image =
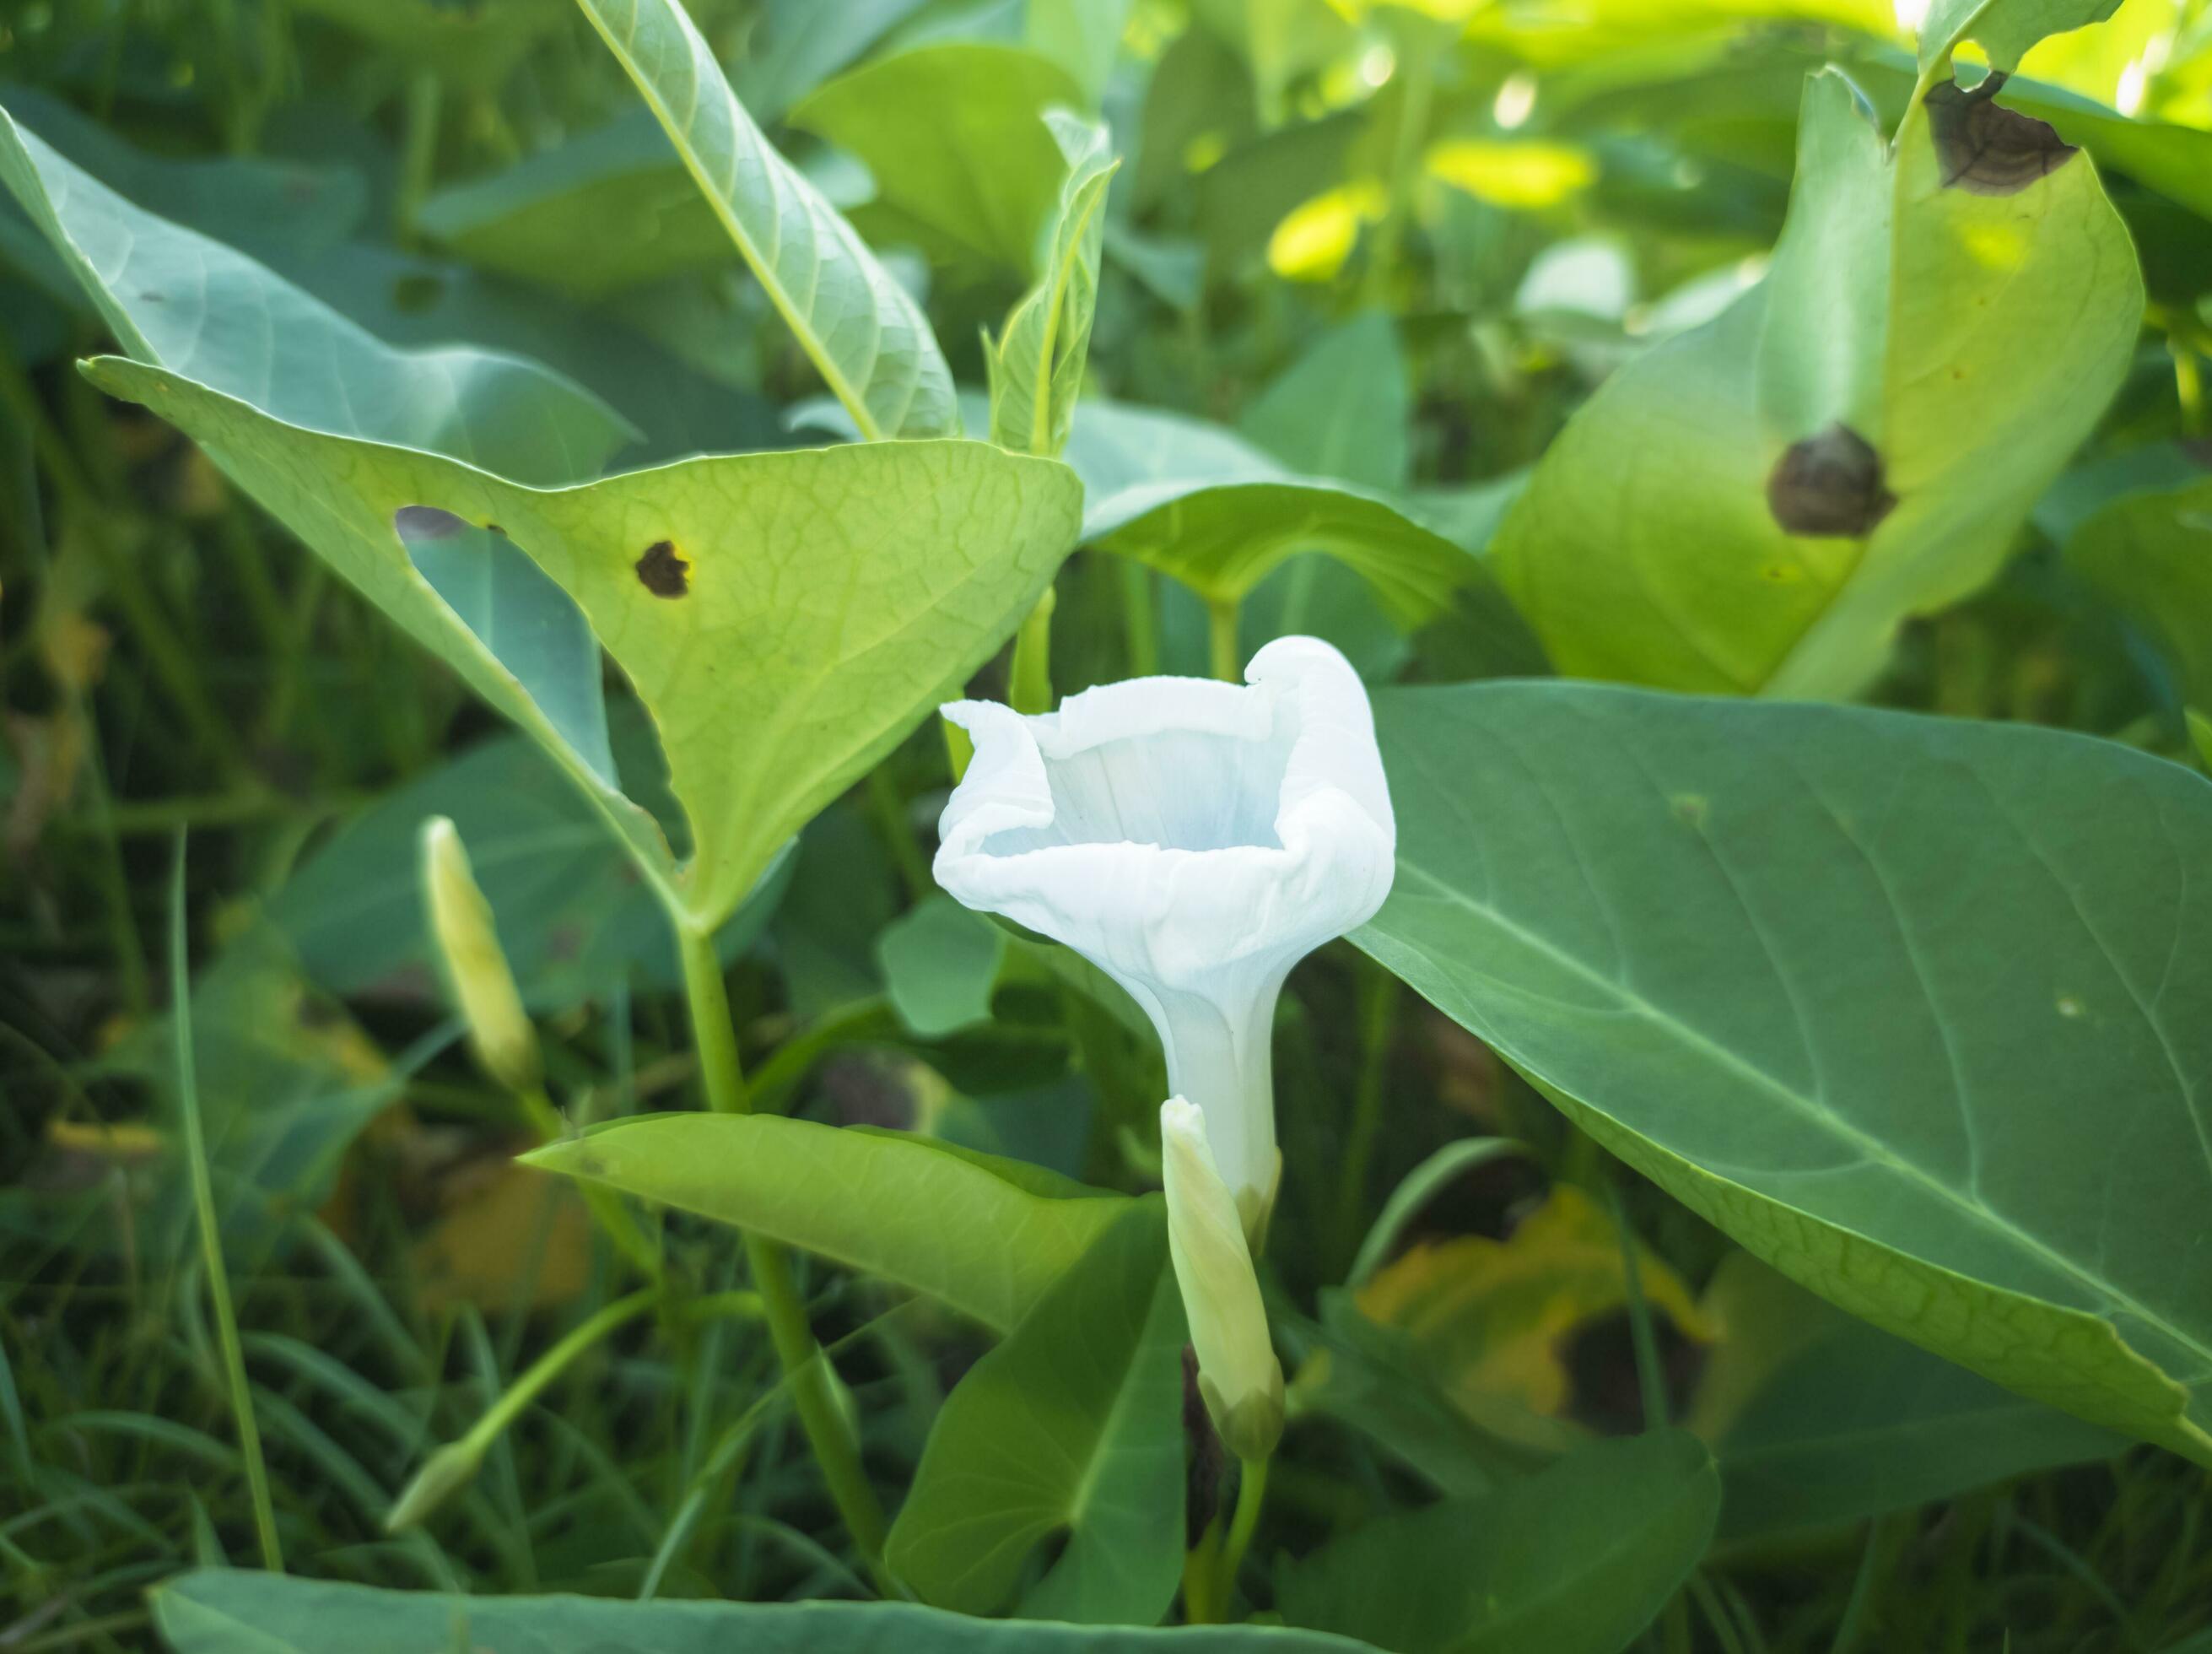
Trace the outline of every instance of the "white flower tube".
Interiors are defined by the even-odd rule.
[[[1224,1443],[1243,1461],[1265,1460],[1280,1436],[1285,1403],[1283,1374],[1270,1338],[1264,1305],[1237,1206],[1214,1167],[1201,1110],[1177,1097],[1162,1104],[1161,1131],[1170,1250],[1197,1361],[1199,1389]]]
[[[1261,1234],[1280,1170],[1273,1124],[1270,1031],[1276,1000],[1291,966],[1316,947],[1365,921],[1382,904],[1394,876],[1395,824],[1365,692],[1348,661],[1320,640],[1291,636],[1267,645],[1247,668],[1248,686],[1170,677],[1133,679],[1069,696],[1056,712],[1025,717],[994,702],[962,702],[943,710],[974,739],[975,757],[943,813],[935,877],[964,905],[1000,914],[1067,945],[1112,976],[1146,1011],[1164,1043],[1170,1088],[1202,1109],[1213,1158],[1251,1236]]]

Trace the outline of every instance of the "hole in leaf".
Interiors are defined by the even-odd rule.
[[[439,507],[410,504],[394,512],[393,526],[413,565],[479,642],[514,676],[562,739],[599,777],[612,787],[618,783],[609,739],[599,646],[581,611],[569,596],[499,529],[474,524]]]
[[[1954,81],[1929,91],[1926,105],[1942,185],[1983,195],[2002,196],[2016,193],[2047,176],[2076,153],[2049,124],[1996,104],[1994,95],[2006,77],[1993,72],[1968,91]]]
[[[1778,525],[1790,535],[1858,538],[1870,532],[1896,504],[1896,497],[1885,488],[1881,455],[1860,435],[1839,423],[1790,446],[1771,472],[1765,490],[1770,510]]]

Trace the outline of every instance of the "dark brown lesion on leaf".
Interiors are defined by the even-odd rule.
[[[1766,498],[1774,520],[1787,532],[1796,536],[1860,538],[1870,533],[1896,504],[1896,497],[1885,488],[1881,456],[1859,433],[1839,423],[1788,447],[1769,475]]]
[[[684,597],[689,590],[690,563],[678,552],[672,541],[664,539],[653,543],[635,562],[635,569],[641,582],[647,591],[659,597],[672,599]]]
[[[1925,102],[1942,185],[1978,194],[2000,197],[2016,193],[2049,175],[2076,153],[2049,124],[1996,104],[1994,95],[2008,77],[1994,70],[1970,90],[1952,81],[1929,91]]]

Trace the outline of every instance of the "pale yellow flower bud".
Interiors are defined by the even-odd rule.
[[[490,909],[474,879],[466,854],[451,819],[438,816],[426,822],[422,836],[422,868],[432,927],[446,982],[462,1013],[476,1058],[495,1080],[517,1092],[535,1092],[542,1076],[537,1038],[497,937]]]
[[[1163,1161],[1170,1252],[1198,1363],[1200,1391],[1225,1444],[1243,1460],[1262,1460],[1272,1451],[1281,1432],[1285,1397],[1282,1370],[1272,1346],[1264,1304],[1237,1203],[1216,1168],[1200,1109],[1179,1097],[1163,1104],[1161,1114]]]

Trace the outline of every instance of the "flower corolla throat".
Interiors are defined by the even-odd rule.
[[[1133,679],[1070,696],[1055,712],[1025,716],[996,703],[963,701],[943,710],[973,739],[975,757],[942,815],[937,879],[966,906],[1000,914],[1070,946],[1113,976],[1146,1012],[1164,1041],[1170,1088],[1202,1110],[1212,1156],[1254,1238],[1262,1233],[1279,1172],[1273,1115],[1270,1027],[1287,971],[1312,949],[1365,921],[1387,897],[1394,869],[1395,826],[1364,686],[1340,653],[1316,639],[1291,636],[1269,644],[1251,660],[1244,686],[1179,677]]]

